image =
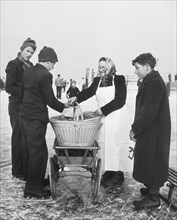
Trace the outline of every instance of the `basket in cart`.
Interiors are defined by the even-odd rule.
[[[64,181],[63,177],[72,176],[80,176],[88,178],[91,178],[93,188],[92,193],[92,200],[95,201],[99,198],[97,198],[100,186],[101,176],[101,158],[97,158],[97,153],[100,148],[95,140],[102,125],[100,121],[101,117],[86,118],[84,119],[84,115],[81,110],[79,106],[74,107],[74,118],[67,120],[62,116],[50,118],[50,122],[56,135],[56,139],[53,147],[56,154],[50,158],[49,163],[49,168],[50,186],[53,199],[57,198],[56,197],[56,193],[57,185],[61,183],[69,189],[75,194],[75,192],[68,186],[66,181]],[[83,154],[78,154],[81,150]]]
[[[84,120],[83,118],[83,114],[78,104],[74,109],[74,115],[73,120],[63,120],[61,116],[55,117],[50,118],[51,127],[52,126],[56,136],[59,145],[64,146],[92,146],[94,143],[97,137],[99,131],[102,125],[100,121],[101,117],[99,116]]]

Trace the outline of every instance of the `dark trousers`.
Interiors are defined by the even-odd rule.
[[[164,185],[162,184],[157,185],[151,184],[143,184],[149,189],[149,193],[153,195],[158,195],[161,187]]]
[[[12,170],[12,175],[14,176],[23,175],[23,154],[22,139],[22,135],[20,123],[19,116],[19,112],[20,102],[16,100],[11,99],[10,101],[9,99],[9,111],[10,121],[12,129],[11,144],[11,152]]]
[[[56,94],[57,92],[56,97],[60,99],[61,99],[61,91],[62,87],[61,86],[57,86],[56,89]]]
[[[41,189],[43,188],[44,180],[46,169],[48,156],[48,152],[45,138],[47,126],[48,125],[43,123],[38,120],[27,120],[22,118],[22,125],[23,129],[22,131],[23,135],[24,147],[24,177],[26,181],[26,185],[25,188],[30,189]]]

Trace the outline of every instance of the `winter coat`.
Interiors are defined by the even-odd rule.
[[[171,130],[171,123],[169,106],[169,102],[166,89],[164,82],[161,77],[157,71],[153,71],[145,77],[139,89],[136,99],[136,106],[134,124],[133,122],[132,129],[136,136],[137,142],[136,140],[134,159],[134,168],[133,175],[134,179],[138,181],[147,185],[157,185],[162,186],[167,179],[168,175],[169,155],[170,142]]]
[[[66,92],[69,97],[70,98],[78,95],[80,91],[79,90],[77,87],[72,87],[72,86],[66,91],[68,92]]]
[[[15,59],[10,61],[7,66],[5,72],[6,70],[6,84],[5,88],[6,92],[10,94],[9,100],[10,98],[10,100],[19,102],[19,105],[21,101],[20,92],[20,87],[24,71],[28,68],[26,66],[18,57]],[[33,64],[31,62],[27,62],[32,66]]]
[[[64,108],[64,104],[58,101],[55,97],[52,87],[52,74],[43,66],[39,64],[36,64],[35,66],[28,69],[24,74],[22,85],[21,93],[23,98],[22,103],[20,107],[20,116],[25,119],[30,120],[39,120],[44,123],[48,123],[49,122],[47,105],[53,109],[59,112],[62,112]]]

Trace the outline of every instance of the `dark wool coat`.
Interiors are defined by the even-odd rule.
[[[115,92],[115,96],[113,100],[112,100],[104,106],[101,107],[101,110],[104,116],[106,116],[112,112],[121,108],[125,105],[126,100],[127,90],[125,81],[125,77],[122,75],[116,75],[114,78]],[[93,82],[90,86],[90,87],[81,91],[77,96],[78,103],[82,102],[86,100],[95,95],[100,81],[100,77],[95,77]],[[112,84],[112,77],[109,77],[108,81],[107,86],[111,86]],[[101,83],[100,88],[102,85]]]
[[[169,102],[165,85],[161,77],[157,71],[153,71],[145,77],[139,89],[136,100],[136,104],[135,117],[132,129],[136,135],[136,139],[137,139],[135,147],[134,164],[134,168],[133,175],[134,179],[138,181],[147,185],[157,185],[162,186],[167,179],[168,175],[169,155],[170,142],[171,130],[171,123],[169,107]]]
[[[70,98],[78,95],[80,91],[79,90],[77,87],[72,87],[72,86],[67,90],[66,94],[70,96],[68,97]]]
[[[52,74],[43,66],[39,64],[34,65],[36,66],[30,68],[25,72],[24,73],[21,90],[21,95],[23,98],[22,103],[20,107],[20,116],[25,119],[30,120],[39,120],[44,123],[48,123],[49,122],[47,105],[53,109],[59,112],[62,112],[64,108],[64,104],[58,101],[55,97],[52,87]]]
[[[26,69],[26,67],[24,63],[17,57],[17,58],[9,62],[6,68],[6,88],[5,88],[7,93],[11,94],[10,95],[9,99],[15,100],[20,103],[21,102],[20,91],[20,87],[23,75],[23,73]],[[28,63],[32,66],[33,64],[30,62]]]

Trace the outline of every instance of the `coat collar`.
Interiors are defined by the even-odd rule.
[[[36,65],[36,69],[37,68],[44,72],[45,73],[47,73],[51,75],[52,76],[53,76],[44,66],[39,63],[37,63]]]
[[[141,92],[145,87],[149,80],[150,81],[152,79],[153,79],[160,76],[159,72],[154,70],[153,70],[143,79],[142,83],[139,88],[138,93],[138,94],[141,93]]]

